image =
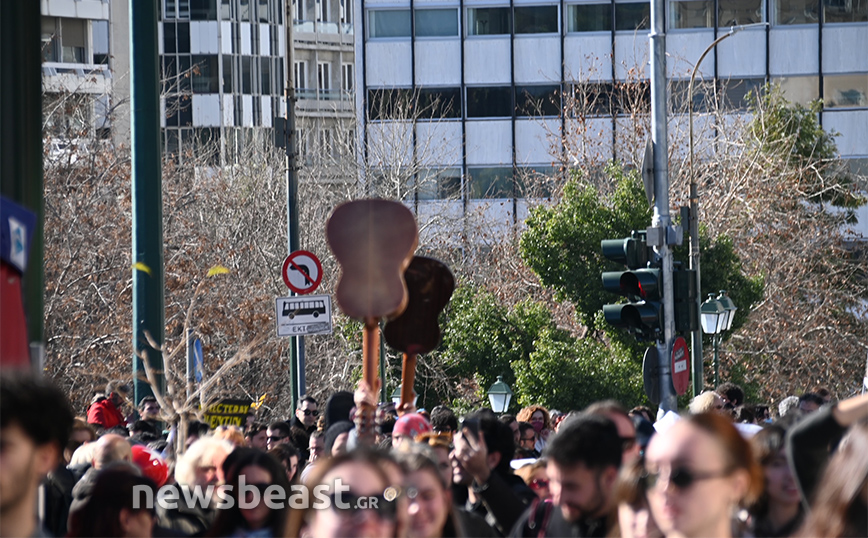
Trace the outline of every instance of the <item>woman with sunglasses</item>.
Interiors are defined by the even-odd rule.
[[[397,500],[402,485],[392,486],[382,465],[383,457],[377,453],[366,449],[357,449],[328,459],[319,461],[306,483],[312,493],[305,509],[291,510],[286,534],[291,537],[320,538],[354,537],[367,538],[396,538]]]
[[[238,448],[227,459],[225,466],[227,482],[224,491],[225,501],[219,501],[223,506],[218,505],[217,517],[206,536],[233,537],[257,537],[262,538],[279,536],[285,526],[287,514],[287,498],[291,493],[284,468],[274,457],[257,449],[247,448]]]
[[[524,465],[514,472],[521,477],[530,488],[536,493],[540,500],[546,500],[552,497],[549,487],[549,482],[546,469],[547,463],[545,459],[538,459],[537,461]]]
[[[760,499],[750,509],[754,536],[773,538],[791,536],[799,526],[802,514],[800,495],[795,479],[787,460],[785,445],[786,429],[779,425],[767,425],[751,439],[751,444],[756,461],[761,465],[764,477],[764,488]]]
[[[655,521],[666,537],[732,538],[741,534],[734,524],[737,507],[755,502],[762,488],[762,472],[752,455],[750,447],[729,419],[718,413],[703,413],[688,416],[652,438],[646,453],[646,472],[645,479],[649,504]]]

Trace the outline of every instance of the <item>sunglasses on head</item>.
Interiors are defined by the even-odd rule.
[[[690,488],[695,483],[699,481],[723,477],[731,474],[727,471],[711,472],[704,472],[694,471],[684,467],[677,467],[670,470],[668,482],[677,488],[683,490]],[[646,472],[643,476],[645,488],[649,490],[655,488],[660,480],[661,472],[654,473]]]
[[[549,480],[543,479],[535,479],[531,481],[530,486],[531,488],[536,490],[538,489],[549,488]]]
[[[304,415],[305,416],[318,416],[319,414],[318,410],[300,410]]]
[[[351,492],[345,492],[329,494],[330,506],[333,511],[342,516],[350,518],[358,518],[365,511],[371,511],[377,514],[380,518],[388,520],[395,520],[397,512],[397,504],[394,497],[389,501],[384,494],[359,496]]]

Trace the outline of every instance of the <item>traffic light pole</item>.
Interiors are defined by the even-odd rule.
[[[671,381],[671,351],[675,333],[673,271],[672,251],[669,247],[670,228],[667,125],[665,33],[664,19],[665,0],[651,0],[651,30],[650,34],[652,138],[654,170],[655,202],[652,227],[659,232],[653,237],[649,237],[648,244],[653,246],[660,257],[663,277],[663,311],[664,315],[663,342],[658,341],[660,404],[660,411],[677,410],[676,400]]]

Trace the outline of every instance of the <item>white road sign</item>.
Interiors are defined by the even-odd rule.
[[[277,336],[284,337],[332,333],[331,300],[330,295],[305,295],[307,296],[281,297],[276,299]]]

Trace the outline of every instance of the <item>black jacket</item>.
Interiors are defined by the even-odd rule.
[[[509,535],[511,538],[528,537],[526,538],[559,537],[582,538],[604,538],[608,533],[610,527],[606,518],[583,520],[575,522],[569,522],[565,520],[559,507],[553,505],[551,501],[534,502],[531,506],[518,520]]]

